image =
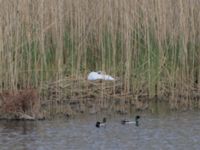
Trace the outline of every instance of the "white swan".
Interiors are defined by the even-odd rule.
[[[109,80],[114,81],[115,80],[112,76],[108,75],[107,75],[104,73],[100,71],[96,72],[90,72],[87,78],[89,80]]]

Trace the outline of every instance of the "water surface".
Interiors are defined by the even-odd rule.
[[[0,149],[3,150],[62,150],[96,150],[100,149],[117,150],[115,149],[124,150],[131,150],[135,149],[142,150],[160,150],[158,149],[167,150],[200,150],[200,112],[185,112],[183,113],[173,113],[166,115],[157,115],[141,114],[140,126],[138,127],[131,125],[124,126],[120,124],[120,120],[124,118],[132,118],[129,116],[108,116],[108,122],[106,128],[101,128],[99,129],[95,127],[95,122],[102,119],[103,116],[92,116],[90,115],[78,117],[68,120],[62,119],[58,120],[30,122],[31,121],[22,121],[18,122],[12,121],[0,121]]]

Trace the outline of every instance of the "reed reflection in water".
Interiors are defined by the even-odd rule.
[[[51,150],[55,149],[60,150],[66,149],[71,150],[78,149],[82,150],[95,149],[131,149],[137,149],[141,150],[146,149],[150,150],[161,149],[181,150],[184,149],[200,149],[199,140],[200,142],[200,112],[189,112],[175,113],[176,112],[169,114],[155,115],[143,113],[139,127],[132,125],[128,125],[124,126],[119,121],[125,118],[135,119],[131,115],[127,116],[107,116],[107,124],[106,128],[95,128],[95,122],[103,118],[103,116],[87,115],[68,120],[63,119],[59,120],[31,122],[32,121],[22,121],[18,122],[12,121],[0,121],[0,146],[2,150],[12,149],[19,150]]]

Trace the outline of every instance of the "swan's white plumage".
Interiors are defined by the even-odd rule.
[[[115,80],[112,76],[104,74],[105,73],[99,72],[90,72],[87,78],[89,80],[109,80],[114,81]]]

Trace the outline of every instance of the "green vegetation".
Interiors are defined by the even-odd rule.
[[[149,97],[160,96],[158,97],[167,96],[174,102],[171,107],[175,108],[179,98],[183,98],[187,105],[189,100],[193,98],[198,91],[199,84],[200,54],[200,1],[196,0],[140,0],[142,1],[134,0],[61,0],[14,0],[12,1],[0,0],[0,90],[15,90],[18,88],[22,89],[32,87],[38,88],[42,87],[45,82],[55,81],[66,77],[85,77],[91,71],[102,70],[111,75],[118,77],[123,81],[122,87],[124,93],[133,93],[137,95],[146,93]]]

